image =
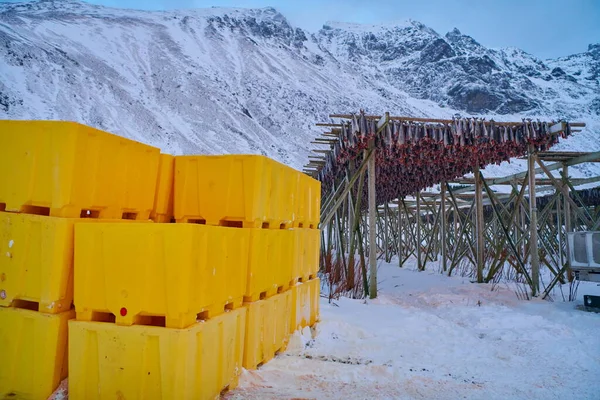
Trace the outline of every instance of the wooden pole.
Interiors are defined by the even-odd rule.
[[[368,160],[368,190],[369,224],[369,255],[368,253],[369,263],[370,278],[369,285],[369,295],[371,299],[377,298],[377,257],[376,253],[377,249],[376,238],[376,220],[377,216],[376,197],[376,188],[375,161],[376,157],[373,140],[370,144],[372,148],[373,153]]]
[[[564,206],[564,215],[565,229],[566,233],[572,232],[571,217],[570,205],[569,198],[569,186],[565,182],[566,179],[568,179],[568,166],[563,163],[562,172],[563,170],[562,190]],[[567,252],[566,260],[567,266],[567,271],[569,282],[573,281],[574,276],[571,269],[570,260],[570,246],[567,235],[565,235],[566,245],[566,254]]]
[[[441,228],[440,232],[441,240],[441,248],[442,264],[444,273],[447,269],[447,232],[446,228],[447,224],[446,211],[446,183],[442,181],[441,186]]]
[[[403,264],[403,257],[402,252],[403,254],[402,247],[403,249],[402,232],[402,218],[401,207],[400,209],[401,203],[400,198],[398,198],[398,249],[399,267],[402,268]]]
[[[485,259],[484,258],[484,228],[485,224],[483,210],[483,199],[482,176],[479,169],[479,165],[475,165],[474,171],[476,187],[475,191],[476,213],[475,217],[476,227],[476,244],[477,282],[482,284],[484,280],[483,273]]]
[[[388,235],[388,227],[389,209],[387,201],[384,206],[384,220],[383,227],[384,231],[383,238],[383,249],[385,254],[385,258],[386,262],[389,262],[389,258],[390,258],[388,241],[390,236],[392,235]]]
[[[416,245],[418,268],[419,270],[423,270],[421,250],[422,241],[421,236],[421,227],[422,223],[421,214],[421,196],[419,191],[416,195],[416,237],[417,235]]]
[[[537,211],[535,185],[535,154],[533,145],[529,145],[528,158],[529,184],[529,193],[530,227],[530,255],[532,274],[531,272],[532,284],[532,296],[537,296],[539,293],[539,259],[538,246],[537,217]]]

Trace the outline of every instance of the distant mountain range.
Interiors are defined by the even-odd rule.
[[[314,124],[328,121],[331,113],[347,113],[363,109],[374,114],[389,111],[395,115],[446,117],[454,115],[482,115],[499,120],[519,120],[524,117],[586,121],[588,128],[557,147],[568,150],[600,151],[600,44],[591,44],[587,52],[552,60],[541,60],[517,48],[489,49],[456,29],[443,35],[412,19],[401,24],[376,26],[329,22],[314,34],[293,26],[275,9],[233,9],[215,8],[180,11],[151,12],[108,8],[71,0],[46,0],[23,3],[0,4],[0,118],[74,120],[144,142],[177,154],[202,153],[262,153],[298,168],[306,162],[311,139],[323,131]],[[507,174],[523,164],[488,168],[488,173]],[[578,175],[600,174],[600,170],[589,166]]]

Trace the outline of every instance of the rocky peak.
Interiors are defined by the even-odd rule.
[[[600,59],[600,43],[596,43],[594,44],[590,44],[589,43],[587,52],[591,54],[590,55],[596,59]]]
[[[446,40],[451,44],[454,49],[458,54],[473,53],[481,53],[486,50],[476,41],[471,37],[467,35],[462,34],[456,27],[452,31],[448,32],[445,36]]]

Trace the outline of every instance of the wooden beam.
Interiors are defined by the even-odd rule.
[[[536,156],[534,152],[534,147],[530,143],[528,154],[529,190],[530,233],[530,241],[529,245],[530,251],[531,276],[532,282],[532,296],[537,296],[539,293],[539,265],[538,240],[537,211],[535,183],[535,160]]]
[[[424,118],[404,116],[388,116],[389,120],[400,120],[404,121],[428,123],[447,124],[452,123],[453,119],[440,119]],[[521,121],[509,122],[493,121],[494,125],[499,126],[519,126],[524,123]],[[555,135],[564,129],[563,122],[559,122],[552,125],[550,132]],[[351,119],[358,114],[330,114],[329,118]],[[584,127],[587,125],[582,122],[574,122],[569,124],[572,127]],[[365,118],[370,119],[380,119],[385,117],[378,115],[365,115]],[[483,122],[487,125],[491,124],[493,120],[485,121]]]
[[[485,223],[483,209],[483,198],[482,175],[479,169],[479,165],[475,165],[473,171],[476,177],[475,204],[476,208],[475,219],[476,235],[477,281],[479,283],[483,283],[483,274],[485,259],[484,237]]]
[[[369,218],[369,252],[368,256],[369,262],[369,295],[371,299],[375,299],[377,296],[377,262],[376,227],[376,185],[375,162],[376,157],[375,154],[376,150],[374,144],[374,140],[371,140],[370,147],[371,155],[368,159],[368,196]]]
[[[448,271],[447,270],[447,241],[446,234],[447,236],[446,227],[447,222],[446,211],[446,183],[442,181],[441,186],[441,228],[440,233],[441,243],[441,247],[442,267],[444,272]]]

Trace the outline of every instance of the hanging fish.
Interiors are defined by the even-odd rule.
[[[489,135],[488,130],[486,127],[485,120],[482,120],[482,135],[484,139],[484,142],[487,142],[489,138]]]
[[[534,140],[537,139],[537,130],[536,126],[535,121],[531,121],[529,122],[530,126],[530,131]]]
[[[385,128],[384,141],[386,148],[391,149],[392,145],[392,135],[391,128],[390,124],[387,124]]]
[[[351,123],[352,129],[352,133],[359,133],[360,131],[360,124],[358,120],[357,119],[356,115],[353,115],[352,118]]]
[[[524,137],[528,142],[531,138],[530,131],[528,126],[527,121],[526,122],[523,118],[523,135]]]
[[[391,124],[392,137],[391,135],[392,147],[393,145],[393,144],[397,143],[399,134],[398,132],[399,126],[397,121],[395,121]]]
[[[406,129],[405,125],[401,122],[400,123],[398,126],[398,134],[397,143],[400,145],[404,145],[406,141],[406,135],[405,131]]]
[[[458,143],[458,133],[457,124],[456,120],[453,119],[453,121],[450,126],[450,130],[452,135],[453,140],[452,144],[454,145]]]
[[[450,144],[448,135],[449,133],[448,126],[444,124],[442,132],[443,139],[443,143],[445,147],[449,146],[449,144]]]
[[[366,118],[365,119],[364,115],[361,115],[360,122],[360,130],[359,128],[360,135],[360,139],[364,139],[367,133],[368,129]]]

